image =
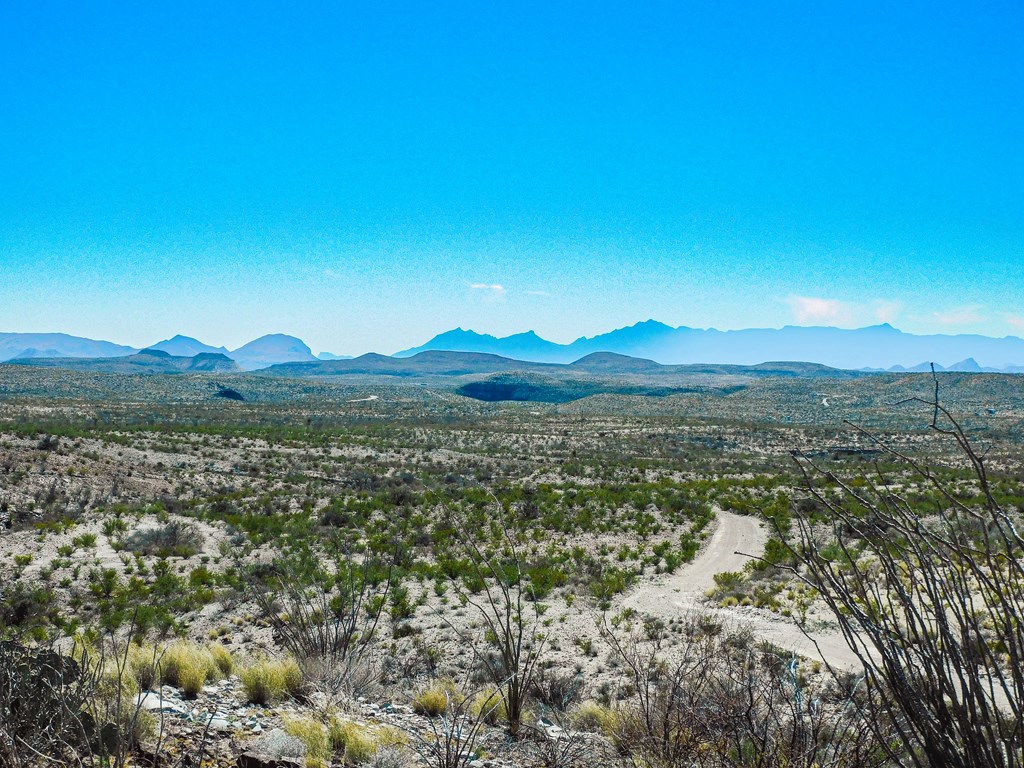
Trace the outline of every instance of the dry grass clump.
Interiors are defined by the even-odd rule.
[[[154,646],[131,646],[126,655],[128,672],[138,684],[139,689],[144,691],[156,688],[159,683],[180,687],[187,697],[195,697],[208,682],[223,679],[230,675],[233,669],[234,661],[229,651],[220,644],[210,644],[205,647],[189,642],[179,642],[162,649]]]
[[[105,744],[103,748],[113,750],[133,746],[153,736],[156,731],[157,720],[153,714],[136,706],[136,698],[140,691],[139,685],[130,665],[131,649],[124,656],[116,649],[103,651],[81,644],[74,649],[72,656],[82,667],[85,678],[91,678],[94,684],[84,708],[93,722],[114,724],[117,729],[119,746]]]
[[[573,727],[577,730],[602,734],[610,738],[621,730],[622,714],[593,700],[588,700],[581,703],[569,713],[569,720]]]
[[[276,703],[287,695],[294,698],[302,694],[303,682],[301,668],[294,659],[276,660],[265,658],[257,660],[240,670],[239,674],[248,702],[263,705]]]
[[[501,688],[492,685],[482,690],[474,696],[469,708],[470,714],[475,718],[491,725],[497,725],[500,721],[507,720],[508,712],[504,692]]]
[[[231,654],[226,647],[219,643],[210,643],[207,647],[221,675],[225,678],[229,677],[232,673],[234,669],[234,660]]]
[[[309,768],[326,768],[331,756],[331,741],[325,728],[318,720],[306,717],[296,717],[284,719],[284,729],[290,735],[300,740],[306,748],[305,765]]]
[[[367,727],[354,722],[335,717],[329,725],[329,737],[331,745],[335,751],[343,753],[344,761],[348,764],[356,765],[368,762],[377,750],[378,744],[372,731]]]
[[[135,680],[140,691],[146,691],[154,689],[160,683],[160,672],[158,668],[159,660],[159,651],[154,647],[130,645],[126,657],[127,671]]]
[[[344,762],[349,765],[360,765],[372,763],[380,751],[393,751],[408,744],[408,737],[399,729],[389,726],[370,727],[335,715],[328,724],[328,735],[333,751],[342,753]]]
[[[418,714],[430,717],[437,717],[445,712],[450,698],[462,698],[453,682],[448,680],[438,680],[425,687],[421,688],[416,694],[413,700],[413,709]]]
[[[224,678],[233,665],[229,652],[222,646],[210,646],[204,647],[188,642],[180,642],[169,646],[157,660],[157,665],[162,683],[181,688],[186,697],[195,697],[207,682]]]

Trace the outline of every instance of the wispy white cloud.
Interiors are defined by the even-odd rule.
[[[1004,320],[1010,327],[1016,331],[1024,331],[1024,316],[1008,313],[1004,313],[1003,316]]]
[[[987,320],[981,313],[982,307],[978,305],[957,307],[944,311],[936,311],[931,314],[932,320],[944,325],[961,325],[979,323]]]
[[[505,295],[506,291],[505,287],[499,284],[475,283],[471,283],[469,287],[473,290],[489,291],[494,296],[501,296]]]
[[[549,292],[541,290],[529,290],[525,292],[527,295],[540,296],[548,296],[552,295]]]
[[[903,311],[904,306],[902,302],[894,300],[876,300],[874,303],[874,316],[879,322],[886,323],[894,323]]]
[[[785,299],[793,314],[795,320],[799,323],[826,323],[847,325],[852,323],[856,314],[854,305],[839,300],[804,296],[792,295]]]

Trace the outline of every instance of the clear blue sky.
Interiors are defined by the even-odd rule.
[[[395,351],[457,325],[502,335],[527,329],[561,342],[653,317],[673,325],[727,328],[805,324],[865,325],[887,320],[906,331],[1024,335],[1024,11],[1019,3],[865,2],[554,2],[96,3],[13,0],[0,7],[0,331],[63,331],[143,346],[179,332],[230,348],[269,331],[296,334],[318,351]]]

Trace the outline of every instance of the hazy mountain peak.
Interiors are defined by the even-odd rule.
[[[228,350],[223,347],[214,347],[206,344],[194,338],[178,334],[170,338],[152,345],[146,349],[163,351],[175,356],[191,357],[203,353],[212,353],[227,354]]]
[[[20,356],[73,357],[114,357],[132,354],[137,351],[135,348],[106,341],[78,337],[63,333],[0,333],[0,362]]]
[[[299,362],[311,362],[317,360],[311,350],[300,338],[284,334],[272,333],[258,338],[229,353],[230,357],[236,361],[246,370],[253,370],[280,363]]]

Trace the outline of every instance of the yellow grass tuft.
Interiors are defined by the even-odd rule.
[[[303,717],[285,718],[284,727],[287,733],[302,741],[306,748],[305,764],[307,768],[326,768],[331,755],[331,745],[327,731],[321,723],[315,719]]]

